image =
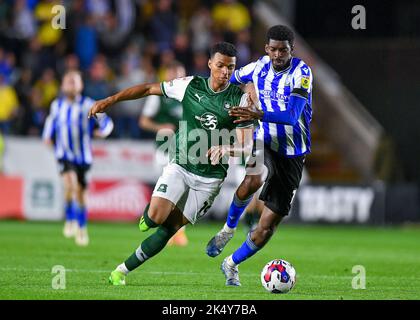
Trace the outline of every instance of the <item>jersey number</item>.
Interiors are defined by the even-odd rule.
[[[198,216],[201,217],[203,215],[205,215],[210,208],[212,204],[207,201],[205,201],[202,207],[198,212]]]

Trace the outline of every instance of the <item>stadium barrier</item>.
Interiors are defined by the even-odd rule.
[[[154,161],[155,147],[153,142],[125,140],[98,141],[93,144],[94,163],[88,175],[89,185],[87,203],[90,220],[121,221],[130,221],[138,219],[150,199],[154,185],[160,172]],[[374,224],[403,223],[407,221],[420,222],[419,190],[416,184],[387,185],[378,182],[372,185],[318,185],[310,184],[302,185],[296,194],[291,211],[285,223],[319,223]],[[0,177],[0,218],[13,218],[33,220],[59,220],[63,218],[63,205],[62,188],[57,165],[52,151],[37,138],[27,138],[7,137],[4,164],[4,175]],[[221,191],[205,219],[224,220],[234,193],[245,173],[242,166],[231,166]]]

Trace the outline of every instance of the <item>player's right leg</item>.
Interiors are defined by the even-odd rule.
[[[240,218],[245,209],[251,201],[255,192],[263,185],[262,175],[246,175],[242,182],[236,191],[232,202],[230,206],[226,222],[222,229],[208,242],[206,249],[207,254],[211,257],[215,257],[219,255],[229,241],[233,236]]]
[[[114,285],[125,285],[125,277],[130,272],[134,270],[141,265],[147,260],[156,255],[163,249],[169,240],[180,228],[188,223],[188,221],[177,207],[175,207],[168,216],[165,222],[159,226],[155,232],[145,239],[132,255],[130,256],[113,271],[112,271],[108,281]]]
[[[256,228],[264,207],[264,202],[258,199],[260,192],[262,189],[261,187],[255,194],[254,192],[253,198],[249,205],[246,207],[245,212],[245,222],[248,229],[246,232],[248,232]]]

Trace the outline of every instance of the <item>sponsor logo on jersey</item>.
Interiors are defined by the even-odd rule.
[[[305,66],[306,67],[302,67],[301,70],[303,74],[308,75],[309,71],[309,68]]]
[[[195,119],[200,121],[202,127],[207,130],[212,130],[216,129],[218,121],[216,116],[213,114],[209,112],[207,112],[200,116],[195,116]]]
[[[259,90],[260,96],[263,99],[270,99],[273,101],[282,101],[287,102],[289,98],[289,97],[281,93],[275,91],[269,90]]]
[[[195,92],[194,96],[197,97],[197,98],[200,104],[202,97],[203,99],[204,95],[200,97],[197,92],[196,94]]]
[[[309,89],[310,81],[309,77],[307,76],[302,76],[301,83],[302,88],[307,89]]]

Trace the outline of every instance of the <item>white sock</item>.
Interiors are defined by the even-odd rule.
[[[228,223],[225,223],[222,230],[228,233],[234,233],[236,229],[236,226],[235,228],[231,228],[226,224]]]
[[[230,256],[228,256],[226,261],[228,265],[228,266],[233,267],[235,267],[237,264],[233,261],[232,256],[231,254]]]
[[[125,263],[123,263],[119,265],[116,269],[121,272],[125,274],[126,275],[130,272],[125,265]]]

